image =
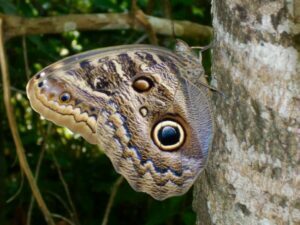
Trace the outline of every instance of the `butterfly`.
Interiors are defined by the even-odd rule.
[[[35,75],[27,84],[27,95],[33,109],[47,119],[58,125],[67,127],[72,131],[79,134],[89,143],[99,145],[111,161],[115,170],[124,176],[134,190],[148,193],[157,200],[163,200],[169,197],[183,194],[188,191],[206,164],[213,137],[213,115],[208,90],[201,80],[204,76],[204,70],[200,59],[185,42],[178,40],[174,51],[151,45],[125,45],[98,49],[81,53],[61,60],[47,67]]]

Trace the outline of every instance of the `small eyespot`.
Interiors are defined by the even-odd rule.
[[[171,120],[165,120],[158,123],[157,123],[153,130],[152,135],[154,142],[161,150],[166,151],[174,151],[176,150],[183,145],[185,138],[185,132],[182,126],[182,125],[175,121]]]
[[[45,72],[41,72],[37,74],[35,78],[38,80],[39,79],[44,76],[45,76]]]
[[[148,115],[148,109],[147,108],[143,106],[144,107],[141,107],[139,111],[142,116],[145,117]]]
[[[146,77],[142,76],[144,77],[140,77],[135,80],[134,81],[132,85],[135,91],[142,93],[143,92],[149,91],[154,85],[153,81],[150,78]]]
[[[42,81],[38,83],[38,87],[40,87],[40,89],[43,85],[43,81]]]
[[[61,94],[59,98],[61,102],[65,102],[65,103],[70,101],[71,97],[71,95],[69,93],[65,92]]]

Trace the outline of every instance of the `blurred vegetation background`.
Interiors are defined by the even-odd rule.
[[[107,157],[99,151],[98,147],[88,144],[81,137],[51,123],[43,119],[31,109],[25,93],[25,89],[28,79],[44,67],[66,56],[92,49],[108,46],[136,43],[149,43],[146,33],[129,30],[118,30],[114,31],[97,31],[83,32],[75,31],[54,35],[39,35],[13,38],[5,43],[11,80],[12,101],[15,111],[18,127],[26,152],[27,159],[34,174],[38,174],[38,185],[50,211],[55,214],[71,220],[73,224],[90,225],[101,224],[112,189],[118,177]],[[20,169],[3,102],[3,87],[1,82],[0,106],[0,225],[26,225],[29,221],[31,225],[40,225],[46,223],[36,203],[32,205],[32,195],[27,181]],[[135,193],[125,181],[119,187],[109,218],[108,224],[143,224],[150,225],[169,224],[195,224],[195,215],[192,209],[192,190],[182,197],[176,197],[160,202],[143,193]],[[73,14],[120,12],[130,12],[131,0],[0,0],[0,12],[4,14],[23,16],[27,18]],[[138,0],[137,4],[146,14],[158,17],[167,17],[166,12],[170,12],[171,19],[192,21],[205,25],[210,25],[211,21],[210,10],[210,2],[206,0],[159,0]],[[171,48],[174,43],[174,37],[158,36],[159,45]],[[191,45],[198,46],[208,44],[210,40],[184,40]],[[209,57],[205,56],[204,64],[209,73]],[[55,218],[56,222],[61,225],[68,224],[64,219]],[[68,188],[67,193],[63,181],[67,182]]]

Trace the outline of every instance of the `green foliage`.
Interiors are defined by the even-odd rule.
[[[95,146],[89,144],[77,135],[71,134],[67,129],[58,127],[43,119],[31,109],[24,91],[27,83],[24,55],[27,55],[30,77],[44,67],[66,56],[86,50],[107,46],[134,43],[144,34],[140,32],[122,30],[118,31],[69,32],[57,35],[39,35],[12,39],[6,43],[13,97],[12,101],[17,119],[18,127],[26,152],[27,158],[33,172],[37,166],[41,152],[45,152],[39,172],[38,184],[51,212],[70,218],[70,206],[62,183],[59,177],[55,158],[67,184],[81,224],[94,225],[101,223],[113,185],[118,177],[107,157]],[[127,182],[123,182],[118,190],[109,220],[109,224],[144,224],[149,225],[172,224],[183,224],[187,225],[195,223],[195,215],[192,210],[192,191],[181,197],[175,197],[162,202],[156,201],[146,194],[134,192]],[[9,128],[5,111],[4,105],[0,103],[0,224],[25,224],[31,197],[31,192],[26,179],[20,171],[16,156],[15,147]],[[131,1],[126,0],[0,0],[0,13],[31,17],[54,16],[73,13],[90,13],[121,12],[130,11]],[[204,24],[210,23],[209,6],[206,2],[188,0],[175,0],[170,2],[172,18],[193,21]],[[32,213],[31,224],[35,225],[46,224],[39,209],[35,203]],[[164,16],[164,10],[160,1],[154,1],[154,9],[151,14],[157,16]],[[173,42],[173,38],[159,36],[159,44],[168,46]],[[148,0],[139,0],[138,4],[143,10],[147,11]],[[185,40],[193,45],[203,44],[193,40]],[[5,202],[16,194],[19,193],[9,202]],[[1,92],[0,101],[3,102],[3,93]],[[24,40],[26,44],[26,50],[24,46]]]

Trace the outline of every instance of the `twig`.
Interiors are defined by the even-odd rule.
[[[44,137],[43,142],[41,147],[41,151],[39,156],[35,171],[35,180],[37,183],[38,179],[40,170],[44,156],[46,148],[47,139],[49,134],[52,127],[52,123],[48,123],[47,129],[45,135],[43,135]],[[29,225],[31,224],[31,217],[34,204],[34,198],[35,197],[31,196],[30,202],[27,213],[27,220],[26,224]]]
[[[138,22],[144,27],[148,34],[149,38],[151,44],[156,45],[158,44],[158,41],[154,27],[152,25],[149,20],[146,16],[142,10],[137,10],[135,13],[135,17]]]
[[[50,191],[45,192],[48,193],[48,194],[53,196],[66,210],[69,214],[70,216],[72,213],[72,212],[68,205],[65,201],[64,199],[54,192]]]
[[[172,29],[172,35],[171,35],[174,40],[176,39],[176,35],[174,21],[173,23],[172,16],[172,9],[171,4],[169,0],[163,0],[164,7],[163,5],[164,15],[165,17],[170,20],[170,25]]]
[[[21,169],[23,170],[27,178],[32,191],[43,214],[47,223],[51,225],[55,225],[54,221],[47,207],[37,186],[29,166],[26,157],[24,149],[17,129],[17,125],[13,108],[10,101],[11,99],[9,74],[8,70],[6,57],[4,45],[3,32],[4,32],[3,27],[3,20],[4,19],[0,18],[0,61],[2,74],[3,84],[4,102],[8,119],[9,124],[12,134],[16,147],[16,153],[17,153]]]
[[[75,225],[72,221],[67,218],[62,216],[58,214],[52,214],[53,217],[61,219],[65,221],[66,222],[71,225]]]
[[[137,26],[132,27],[132,16],[128,13],[106,13],[101,14],[83,14],[81,15],[77,14],[60,16],[37,18],[27,18],[0,14],[0,18],[4,19],[5,25],[5,41],[13,37],[25,35],[50,34],[59,33],[76,30],[80,31],[97,30],[114,30],[123,29],[121,30],[129,29],[144,30],[144,28],[141,24],[137,24]],[[202,25],[188,21],[178,21],[174,20],[174,26],[175,32],[178,37],[183,37],[201,39],[210,39],[213,33],[211,27]],[[172,26],[170,26],[171,22],[169,19],[166,19],[145,15],[150,25],[152,26],[155,33],[169,36],[173,34]]]
[[[18,189],[14,195],[12,196],[7,200],[6,199],[6,203],[10,203],[11,202],[20,194],[24,184],[24,174],[21,170],[21,183]]]
[[[25,67],[25,71],[27,79],[28,81],[30,78],[30,72],[28,60],[27,50],[26,37],[27,36],[23,36],[22,38],[23,54]]]
[[[107,225],[110,212],[115,198],[117,192],[120,186],[124,180],[124,179],[121,175],[116,181],[113,186],[111,194],[108,202],[104,216],[102,221],[102,225]]]
[[[12,86],[9,88],[13,91],[18,92],[23,95],[26,95],[26,92],[22,90],[16,88]]]
[[[149,22],[146,16],[142,10],[137,6],[137,0],[131,0],[131,8],[132,24],[133,29],[136,26],[142,25],[146,31],[147,33],[151,44],[156,45],[158,44],[158,40],[155,32],[152,26]]]
[[[147,37],[147,35],[145,34],[143,35],[138,39],[133,43],[135,44],[139,44],[143,42]]]
[[[171,4],[169,0],[163,0],[163,4],[164,16],[169,19],[171,19],[172,15],[171,10]]]
[[[57,169],[59,177],[61,181],[64,188],[65,192],[66,193],[69,204],[72,210],[71,217],[74,220],[75,224],[79,225],[80,224],[77,212],[74,204],[72,200],[68,185],[66,181],[65,180],[63,175],[59,164],[56,158],[54,153],[52,151],[52,155],[53,161]]]
[[[21,94],[26,95],[26,92],[22,90],[16,88],[12,86],[10,86],[10,88],[12,91],[19,92]],[[0,88],[1,87],[4,85],[0,84]]]
[[[147,1],[146,12],[148,14],[152,14],[153,10],[154,12],[155,1],[153,0],[149,0]]]

